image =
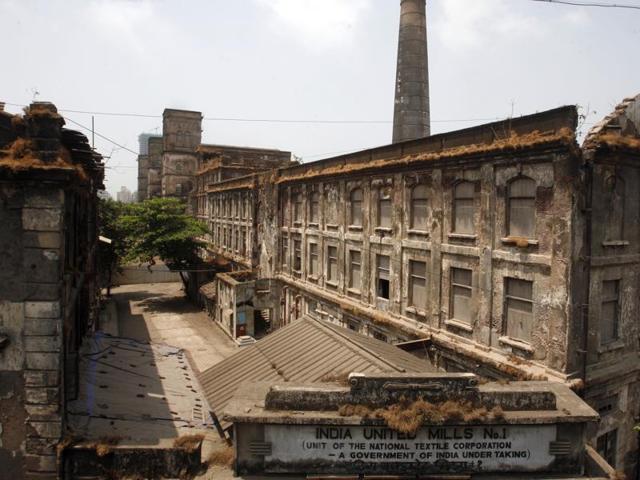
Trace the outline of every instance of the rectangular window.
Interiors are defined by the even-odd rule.
[[[384,334],[376,330],[373,330],[372,333],[373,338],[374,338],[380,341],[386,342],[388,341],[388,337]]]
[[[536,220],[536,210],[535,206],[536,196],[536,184],[534,180],[526,177],[522,177],[514,180],[509,184],[508,213],[508,234],[511,236],[519,236],[527,238],[534,238],[535,234]]]
[[[377,255],[377,262],[376,283],[377,297],[383,299],[390,299],[390,257],[385,255]]]
[[[357,290],[361,290],[361,251],[351,250],[349,252],[350,261],[349,278],[349,288]]]
[[[600,325],[600,340],[601,344],[606,344],[614,341],[619,338],[618,332],[619,316],[619,280],[602,281],[602,301]]]
[[[426,311],[427,287],[427,283],[426,274],[427,270],[426,266],[426,262],[411,260],[409,262],[409,304],[421,311]]]
[[[450,318],[471,324],[472,318],[472,311],[471,307],[472,295],[472,271],[468,269],[456,268],[451,268],[451,308]]]
[[[283,236],[282,239],[282,257],[281,261],[283,267],[287,267],[289,263],[288,253],[289,251],[289,246],[288,244],[289,240],[287,236]]]
[[[314,276],[318,275],[319,271],[318,254],[318,245],[315,243],[309,243],[309,276]]]
[[[617,439],[617,429],[615,429],[602,435],[597,438],[597,443],[596,448],[598,452],[611,467],[616,468],[616,461]]]
[[[453,210],[454,216],[454,232],[462,234],[473,234],[475,231],[475,223],[474,218],[475,212],[474,201],[475,187],[472,182],[460,182],[454,189],[454,206]]]
[[[362,216],[362,212],[363,192],[361,188],[357,188],[352,190],[350,196],[350,225],[355,226],[362,226],[363,221]]]
[[[300,272],[301,270],[301,241],[299,240],[294,240],[294,263],[293,268],[296,272]]]
[[[509,277],[505,278],[505,302],[506,324],[506,333],[509,337],[527,342],[531,341],[533,325],[533,282]]]
[[[339,282],[338,281],[338,250],[336,246],[328,246],[327,251],[327,281],[335,283]]]
[[[318,224],[320,221],[320,192],[312,192],[309,199],[310,200],[309,213],[309,222]]]
[[[299,223],[303,222],[303,201],[301,193],[295,193],[293,196],[293,204],[294,218],[294,222]]]
[[[245,256],[247,252],[246,243],[247,230],[246,227],[242,227],[241,232],[241,239],[240,252],[242,256]]]
[[[388,228],[392,228],[392,203],[390,194],[385,193],[381,190],[379,191],[378,212],[378,223],[377,221],[379,227]]]
[[[286,195],[282,195],[284,196],[280,197],[281,203],[280,207],[281,209],[282,221],[282,225],[286,227],[290,225],[290,205],[286,197]]]
[[[601,399],[596,403],[595,408],[598,413],[602,418],[616,411],[618,407],[619,398],[617,394]]]

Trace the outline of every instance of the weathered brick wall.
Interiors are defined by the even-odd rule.
[[[1,299],[0,306],[0,333],[8,336],[9,344],[0,354],[0,377],[8,381],[2,383],[3,387],[1,415],[4,426],[1,435],[0,457],[11,458],[10,463],[21,475],[36,472],[46,474],[40,478],[55,478],[56,466],[55,446],[60,438],[63,418],[62,407],[62,336],[61,285],[64,194],[60,188],[53,187],[47,188],[34,183],[19,186],[3,184],[0,195],[3,199],[0,217],[7,228],[2,231],[0,242],[11,261],[8,268],[0,270]]]

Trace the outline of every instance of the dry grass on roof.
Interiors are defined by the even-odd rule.
[[[184,450],[190,453],[192,453],[199,449],[201,444],[204,439],[204,434],[187,434],[179,437],[175,439],[173,443],[173,447]]]
[[[435,152],[429,152],[388,159],[381,159],[363,163],[351,164],[347,162],[337,165],[324,167],[320,165],[315,167],[311,164],[304,173],[289,176],[285,173],[278,183],[311,178],[318,176],[338,175],[379,168],[408,165],[415,163],[475,155],[486,153],[502,153],[513,152],[553,144],[559,142],[573,148],[577,147],[575,134],[573,130],[568,128],[563,128],[558,131],[546,132],[534,131],[523,135],[513,134],[509,137],[502,139],[497,139],[490,143],[479,143],[454,147]]]
[[[31,105],[23,108],[24,112],[29,115],[35,117],[41,117],[61,119],[62,117],[59,113],[50,109],[50,105],[36,103]]]
[[[431,403],[420,399],[412,402],[404,401],[382,408],[373,409],[366,406],[349,404],[341,406],[338,411],[341,416],[357,416],[366,418],[383,420],[388,427],[396,431],[407,434],[415,434],[424,424],[435,425],[450,423],[481,423],[504,419],[504,411],[498,406],[490,410],[483,407],[477,407],[469,402],[450,400],[440,403]]]
[[[638,138],[627,136],[622,136],[610,133],[606,133],[598,136],[595,140],[596,143],[600,145],[605,145],[613,149],[620,148],[635,150],[640,150],[640,138]]]
[[[39,157],[38,152],[31,140],[23,138],[18,138],[13,142],[4,150],[0,151],[0,168],[6,168],[14,172],[20,172],[32,170],[57,170],[61,169],[74,170],[79,177],[83,179],[87,179],[87,174],[81,166],[73,163],[69,153],[66,149],[60,148],[57,158],[53,161],[49,162],[44,162]]]

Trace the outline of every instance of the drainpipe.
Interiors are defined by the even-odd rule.
[[[593,184],[593,165],[588,157],[590,153],[586,153],[587,158],[583,166],[584,170],[585,190],[585,205],[583,210],[585,213],[585,249],[587,249],[587,253],[584,258],[586,289],[586,296],[582,311],[583,335],[582,356],[582,369],[583,389],[579,396],[584,397],[586,390],[587,362],[588,360],[589,314],[591,266],[592,242],[592,206]]]

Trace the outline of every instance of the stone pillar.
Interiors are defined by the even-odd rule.
[[[394,114],[393,133],[393,143],[420,138],[430,135],[430,114],[428,64],[426,28],[425,0],[401,0],[401,8],[397,64]]]
[[[62,367],[63,363],[62,328],[62,309],[59,282],[61,276],[64,195],[61,189],[53,188],[25,191],[25,205],[22,210],[23,238],[23,263],[25,271],[25,286],[29,294],[29,300],[24,302],[24,328],[23,332],[24,352],[24,407],[27,414],[26,423],[27,435],[25,447],[25,470],[27,478],[56,479],[56,446],[61,437],[63,421]]]

